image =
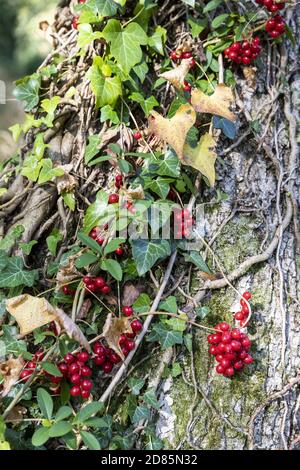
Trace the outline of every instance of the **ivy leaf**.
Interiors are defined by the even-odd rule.
[[[88,144],[86,147],[84,157],[86,165],[87,164],[99,153],[99,147],[101,140],[100,136],[98,135],[90,135],[88,140]]]
[[[181,332],[185,331],[187,326],[186,319],[187,321],[187,315],[183,313],[176,317],[178,318],[173,317],[166,320],[166,324],[174,331]]]
[[[177,156],[173,151],[169,150],[165,153],[163,160],[159,162],[159,167],[156,172],[156,174],[163,176],[178,177],[180,176],[180,164]]]
[[[121,281],[123,276],[122,268],[121,267],[118,261],[111,259],[106,259],[101,262],[101,269],[105,271],[108,271],[116,280]]]
[[[125,72],[129,73],[133,66],[140,62],[142,58],[142,52],[141,45],[146,45],[148,41],[147,36],[142,28],[136,22],[132,22],[123,28],[118,20],[110,19],[103,31],[103,36],[110,44],[110,51],[113,56],[122,67]]]
[[[227,137],[233,141],[236,137],[237,131],[235,123],[232,122],[225,118],[224,118],[218,116],[214,116],[213,119],[213,127],[219,129],[221,129],[226,136]]]
[[[156,100],[154,96],[152,96],[146,99],[144,97],[141,93],[135,92],[129,97],[129,98],[134,101],[140,104],[140,105],[146,116],[148,116],[153,109],[154,107],[159,106],[159,104],[157,100]]]
[[[53,121],[55,116],[55,112],[59,103],[60,103],[61,99],[59,96],[54,96],[53,98],[49,99],[44,99],[41,103],[41,108],[47,113],[47,117],[43,119],[46,126],[50,128],[53,127]]]
[[[157,336],[157,338],[161,345],[162,349],[166,349],[171,347],[175,345],[176,344],[182,344],[183,340],[183,336],[181,331],[175,331],[167,329],[167,327],[161,323],[157,323],[159,324],[154,325],[153,330],[154,332]]]
[[[99,17],[105,17],[114,16],[117,12],[118,6],[115,4],[119,2],[111,0],[90,0],[86,3],[81,5],[76,5],[76,11],[81,12],[80,19],[83,18],[87,22],[91,22],[91,23],[99,21]]]
[[[36,270],[28,271],[30,270],[24,270],[24,264],[22,258],[18,257],[10,257],[4,270],[0,274],[0,288],[18,287],[24,285],[30,287],[34,286],[34,282],[38,279],[38,271]]]
[[[191,252],[187,253],[184,255],[185,261],[190,262],[191,262],[197,266],[201,271],[207,273],[207,274],[211,274],[211,272],[208,267],[201,255],[201,254],[195,251],[189,251]]]
[[[142,313],[149,312],[150,310],[151,300],[149,296],[147,294],[143,293],[142,294],[141,293],[135,302],[134,301],[133,308],[136,313]]]
[[[130,240],[132,248],[132,252],[133,258],[136,264],[137,270],[140,276],[144,275],[145,273],[149,271],[154,264],[160,259],[170,255],[171,249],[170,242],[167,240],[158,239],[160,240],[148,240],[139,239],[135,240]]]
[[[24,110],[27,112],[31,111],[32,109],[36,107],[39,101],[39,92],[41,85],[41,78],[39,74],[33,74],[33,75],[25,77],[22,79],[17,81],[15,90],[13,91],[13,95],[19,100],[23,101],[25,104]]]
[[[135,424],[143,420],[149,420],[151,415],[150,411],[147,407],[143,406],[138,406],[136,409],[132,418],[132,422]]]
[[[160,177],[156,178],[158,179],[150,179],[150,181],[146,182],[145,187],[145,189],[149,189],[163,199],[167,199],[166,198],[170,190],[170,188],[169,184],[170,180]]]
[[[167,36],[167,30],[161,26],[157,26],[153,35],[149,37],[148,41],[148,45],[154,49],[160,54],[162,55],[164,54],[164,50],[163,48],[165,40],[166,42]]]
[[[138,77],[140,79],[141,83],[143,83],[149,70],[147,63],[144,61],[142,61],[142,62],[134,66],[133,69],[135,73]]]
[[[10,249],[15,243],[17,239],[21,236],[25,229],[23,225],[18,225],[11,229],[9,233],[1,240],[0,241],[0,250],[1,250],[5,251]]]
[[[128,386],[130,389],[132,394],[138,396],[145,383],[145,380],[140,378],[130,378],[128,381]]]
[[[216,115],[221,116],[231,121],[236,121],[236,116],[230,111],[230,107],[234,101],[234,97],[232,92],[230,88],[223,84],[218,84],[215,89],[213,95],[207,95],[199,89],[193,89],[191,93],[191,103],[195,110],[200,113],[207,113]]]
[[[41,164],[42,162],[42,164],[38,180],[38,184],[42,184],[52,180],[51,179],[58,176],[62,176],[64,174],[64,170],[61,168],[53,168],[53,164],[51,159],[47,159],[42,159]]]
[[[75,195],[74,191],[63,191],[61,194],[61,195],[66,206],[73,212],[74,212],[76,203]]]
[[[208,133],[202,135],[198,143],[197,147],[194,148],[187,144],[185,144],[183,149],[184,157],[183,164],[188,165],[196,169],[203,175],[206,177],[210,185],[210,186],[214,186],[215,180],[215,163],[217,158],[217,154],[214,151],[216,144],[213,137]]]
[[[193,18],[189,18],[188,21],[188,23],[191,29],[191,33],[193,38],[194,39],[200,35],[208,25],[208,22],[206,18],[202,19],[198,19],[196,20]]]
[[[56,255],[57,246],[59,242],[63,239],[63,235],[61,233],[58,229],[53,229],[53,230],[49,236],[46,239],[47,246],[51,254],[54,256]]]
[[[5,252],[1,249],[0,252],[0,272],[7,266],[9,258]]]
[[[113,109],[110,105],[107,105],[101,108],[101,116],[100,120],[101,122],[110,121],[114,124],[119,124],[120,122],[118,115]]]
[[[90,68],[87,74],[88,79],[91,81],[91,88],[96,98],[96,107],[101,108],[107,105],[111,105],[113,107],[118,98],[118,97],[122,95],[122,88],[121,79],[117,76],[111,77],[113,76],[108,77],[103,74],[100,67],[102,66],[102,58],[96,57],[95,56],[93,64]]]
[[[152,133],[161,140],[168,143],[173,148],[180,159],[183,160],[183,149],[187,134],[189,130],[194,124],[196,120],[196,114],[193,108],[188,104],[184,104],[179,107],[175,114],[171,119],[165,118],[155,111],[151,111],[151,117],[149,125],[149,132]]]
[[[84,24],[79,24],[78,29],[78,44],[80,48],[84,49],[88,47],[94,40],[99,39],[102,37],[102,33],[98,31],[94,32],[92,26],[88,23],[82,23]]]
[[[142,399],[144,402],[157,410],[159,410],[161,406],[156,397],[155,389],[153,388],[151,388],[147,390],[142,397]]]
[[[29,255],[30,254],[33,247],[35,245],[39,242],[35,240],[31,240],[30,242],[26,243],[19,243],[19,246],[25,255]]]
[[[159,310],[161,310],[172,313],[176,314],[178,309],[177,305],[177,301],[175,296],[169,296],[168,298],[159,304]]]

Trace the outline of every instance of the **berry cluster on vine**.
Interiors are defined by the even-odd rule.
[[[278,37],[284,33],[286,29],[284,18],[281,15],[277,14],[275,16],[270,18],[266,23],[265,27],[268,34],[274,39]],[[281,10],[285,9],[285,2],[276,2],[273,0],[255,0],[257,4],[263,6],[271,13],[276,13]]]
[[[252,42],[246,41],[240,42],[242,41],[235,42],[229,47],[225,49],[224,54],[228,59],[238,64],[250,65],[252,61],[256,60],[258,56],[261,51],[260,41],[259,37],[253,37]]]

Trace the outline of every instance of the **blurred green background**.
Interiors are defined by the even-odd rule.
[[[25,75],[33,73],[45,57],[51,48],[50,40],[46,33],[40,30],[39,23],[43,21],[47,21],[51,24],[53,21],[55,10],[58,0],[1,0],[0,5],[0,80],[5,83],[7,100],[6,104],[0,104],[0,159],[6,158],[11,151],[10,146],[14,146],[6,129],[13,124],[22,121],[23,117],[22,106],[14,100],[12,93],[14,86],[13,82],[17,79]]]

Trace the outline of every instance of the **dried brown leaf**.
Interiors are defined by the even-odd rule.
[[[139,285],[135,285],[131,283],[129,283],[124,286],[123,291],[122,302],[121,300],[122,305],[128,306],[132,306],[139,296],[144,290],[144,286],[140,284]]]
[[[184,86],[185,78],[190,68],[190,63],[192,59],[183,59],[180,64],[180,65],[169,71],[165,72],[160,75],[160,77],[164,78],[170,82],[176,89],[181,90]]]
[[[107,318],[103,328],[103,336],[106,340],[110,348],[113,349],[124,361],[124,355],[120,347],[119,343],[120,335],[123,333],[133,333],[130,324],[130,320],[126,317],[116,318],[118,317],[113,317],[111,313],[107,317]]]
[[[16,359],[10,356],[7,361],[0,363],[0,373],[3,378],[2,388],[3,386],[2,392],[2,396],[5,397],[9,392],[15,383],[18,381],[20,373],[24,365],[24,362],[21,356]]]
[[[191,103],[194,108],[197,112],[207,113],[216,115],[221,116],[231,121],[236,121],[236,116],[230,111],[230,107],[234,101],[234,97],[231,89],[223,84],[218,84],[215,89],[214,93],[211,95],[206,95],[199,89],[193,89],[191,95]]]
[[[196,120],[196,113],[192,106],[185,104],[180,106],[175,115],[171,119],[165,118],[155,111],[152,111],[148,130],[161,140],[168,143],[175,151],[180,159],[184,160],[183,149],[187,134],[190,128],[192,127]]]
[[[56,308],[57,320],[60,324],[65,330],[68,336],[76,341],[81,345],[89,352],[91,351],[91,348],[86,338],[79,327],[77,326],[69,316],[65,314],[63,310],[59,309],[57,309]]]
[[[58,193],[60,194],[65,191],[65,192],[69,192],[73,191],[76,187],[77,186],[77,182],[75,178],[70,173],[73,167],[72,165],[60,165],[56,167],[59,168],[63,170],[64,174],[61,176],[56,177],[56,182]]]
[[[77,315],[77,319],[83,319],[87,317],[92,305],[92,301],[88,298],[84,300],[80,310],[78,314]]]
[[[125,190],[126,195],[131,199],[134,200],[143,199],[145,198],[144,191],[142,185],[138,185],[137,187],[133,188],[129,187],[129,188]]]

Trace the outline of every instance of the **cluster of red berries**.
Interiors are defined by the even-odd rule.
[[[169,57],[170,57],[171,60],[176,61],[184,59],[191,59],[190,64],[190,68],[193,68],[196,64],[196,62],[193,56],[192,52],[188,51],[184,52],[180,52],[180,53],[175,50],[171,52]]]
[[[251,346],[251,342],[246,334],[242,333],[238,328],[231,329],[229,323],[223,322],[215,326],[216,333],[208,335],[207,339],[209,344],[210,344],[209,353],[215,357],[218,364],[216,367],[216,372],[225,376],[226,377],[232,377],[236,371],[242,370],[244,366],[253,362],[253,358],[248,352]]]
[[[280,15],[275,15],[275,16],[269,19],[266,23],[266,30],[271,37],[275,39],[284,33],[286,28],[284,18]]]
[[[78,29],[79,23],[79,16],[74,16],[72,22],[72,28],[76,30]]]
[[[38,350],[34,355],[31,361],[26,362],[25,367],[21,372],[19,378],[23,381],[27,381],[34,372],[37,366],[38,362],[39,362],[44,358],[44,354],[43,350]]]
[[[88,292],[98,292],[104,295],[108,295],[110,293],[111,289],[103,277],[100,276],[98,277],[85,276],[83,279],[83,283],[84,283]]]
[[[121,174],[117,174],[115,178],[115,186],[118,190],[119,189],[122,187],[123,183],[123,176]]]
[[[241,310],[236,313],[235,314],[234,316],[235,320],[239,321],[241,327],[244,327],[247,322],[247,320],[249,313],[249,308],[245,300],[249,301],[250,300],[252,296],[250,292],[247,291],[243,293],[243,299],[240,300]]]
[[[190,237],[191,233],[190,229],[193,225],[194,224],[194,220],[190,212],[186,207],[185,209],[179,210],[175,210],[174,215],[174,229],[175,239],[179,239],[183,237]]]
[[[260,41],[259,37],[254,37],[251,43],[247,41],[233,43],[231,46],[225,49],[224,54],[228,59],[238,64],[250,65],[252,61],[254,61],[258,56],[261,50]]]
[[[69,381],[71,385],[70,394],[73,397],[78,397],[80,396],[85,399],[89,397],[93,384],[89,378],[92,374],[92,369],[85,363],[90,359],[90,355],[84,351],[78,353],[74,355],[70,353],[66,354],[63,361],[58,364],[58,368],[62,374],[63,377],[56,377],[57,382],[61,382],[63,378]]]
[[[284,9],[285,5],[285,2],[276,2],[273,0],[255,0],[257,4],[261,5],[267,8],[268,11],[272,13],[275,13],[280,10]]]

